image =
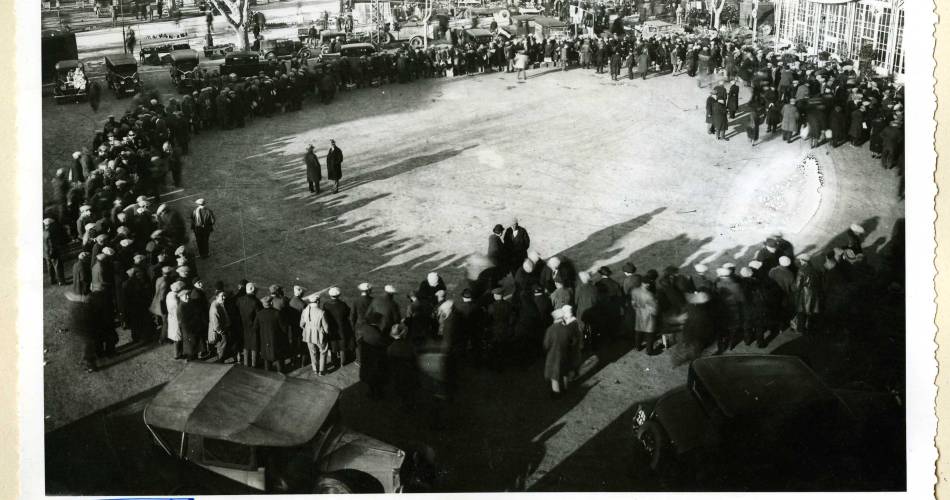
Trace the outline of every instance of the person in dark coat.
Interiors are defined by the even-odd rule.
[[[413,291],[409,295],[410,302],[407,308],[404,321],[408,328],[408,338],[415,346],[419,346],[427,339],[435,335],[437,327],[434,317],[434,310],[431,304],[426,301],[419,300],[417,293]]]
[[[837,147],[847,141],[849,131],[847,126],[848,118],[842,107],[835,105],[829,116],[829,128],[832,134],[831,143],[832,147]]]
[[[379,325],[380,331],[384,334],[391,331],[394,326],[402,321],[402,317],[399,304],[395,300],[396,289],[393,285],[387,284],[384,288],[384,294],[373,298],[367,310],[367,314],[375,312],[381,315],[381,319]]]
[[[715,134],[716,130],[713,116],[715,108],[716,102],[716,94],[714,89],[707,98],[706,101],[706,112],[705,116],[706,122],[709,125],[707,131],[710,134]]]
[[[597,270],[599,278],[595,284],[598,294],[596,309],[597,313],[593,316],[597,318],[596,330],[598,336],[605,336],[614,337],[620,333],[622,314],[625,299],[621,285],[611,278],[612,272],[608,267],[603,266]]]
[[[751,146],[754,147],[759,139],[760,126],[762,122],[762,118],[761,109],[755,104],[751,104],[749,111],[749,123],[746,132]]]
[[[314,145],[309,145],[304,156],[304,160],[306,167],[307,180],[310,192],[313,193],[319,194],[320,190],[320,182],[322,178],[321,166],[317,157],[314,152]]]
[[[576,284],[574,297],[576,314],[575,314],[585,345],[589,343],[592,338],[592,327],[595,323],[595,319],[593,316],[597,310],[597,303],[598,293],[596,287],[591,281],[591,277],[589,272],[583,271],[578,274],[578,283]]]
[[[852,146],[857,147],[863,143],[866,135],[865,110],[865,106],[861,105],[852,111],[850,117],[850,122],[848,130],[848,135],[851,141]]]
[[[442,291],[446,291],[446,286],[442,278],[438,273],[433,271],[427,274],[427,277],[420,284],[416,292],[417,298],[421,301],[425,301],[433,308],[438,306],[438,302],[436,298],[436,293],[441,290]]]
[[[807,114],[807,120],[809,131],[809,137],[811,140],[811,147],[814,148],[818,146],[823,142],[825,125],[825,114],[826,112],[822,104],[809,103]]]
[[[568,388],[568,375],[575,369],[575,355],[580,338],[580,333],[570,305],[554,311],[554,321],[546,330],[543,341],[543,346],[545,353],[544,378],[551,382],[551,397],[558,397]]]
[[[339,184],[342,177],[342,166],[343,156],[342,152],[336,145],[335,140],[330,141],[331,146],[328,151],[326,159],[327,167],[327,177],[333,184],[333,193],[336,194],[339,190]]]
[[[90,293],[91,272],[90,255],[88,252],[80,252],[73,266],[72,275],[72,292],[78,295],[86,295]]]
[[[718,308],[717,317],[719,340],[717,353],[721,353],[728,349],[732,349],[739,342],[743,330],[746,307],[745,295],[737,279],[733,275],[732,268],[724,267],[716,270],[718,278],[715,283],[716,301]]]
[[[712,124],[715,131],[717,140],[729,140],[726,136],[728,128],[728,123],[725,100],[721,99],[716,99],[713,105],[712,112]]]
[[[388,375],[386,363],[387,349],[390,342],[389,336],[383,335],[378,326],[382,318],[379,313],[373,312],[368,314],[357,332],[360,344],[361,357],[359,373],[361,381],[368,385],[370,399],[380,399],[383,395],[383,388]]]
[[[736,81],[733,80],[728,90],[727,102],[726,105],[729,118],[734,119],[739,106],[739,87]]]
[[[508,259],[506,253],[506,249],[503,238],[504,229],[501,224],[497,224],[492,228],[492,233],[488,238],[487,258],[493,267],[500,268],[507,264]]]
[[[408,337],[408,327],[401,322],[393,325],[390,332],[391,342],[386,349],[386,362],[393,384],[394,390],[400,399],[402,407],[405,411],[414,408],[414,397],[418,382],[416,351],[415,347]]]
[[[715,319],[710,294],[705,291],[698,291],[686,295],[686,318],[682,333],[683,341],[673,350],[672,357],[674,365],[679,365],[687,363],[700,357],[704,349],[716,338]]]
[[[897,160],[902,146],[903,132],[900,122],[894,120],[884,127],[880,134],[881,144],[881,158],[883,168],[888,169],[894,168],[897,164]]]
[[[200,304],[190,290],[183,290],[178,294],[179,302],[177,309],[178,323],[182,340],[182,354],[186,360],[193,360],[197,359],[200,348],[201,341],[207,337],[207,309]]]
[[[528,250],[530,246],[530,237],[528,232],[525,228],[520,226],[518,218],[513,217],[509,227],[505,229],[503,236],[505,251],[509,260],[508,265],[510,272],[515,273],[527,257]]]
[[[235,304],[237,309],[243,335],[243,361],[246,366],[252,367],[256,366],[260,347],[260,340],[254,326],[254,321],[258,312],[263,308],[261,302],[256,295],[256,285],[253,283],[247,283],[245,287],[245,294],[235,299]]]
[[[327,323],[329,341],[331,352],[331,364],[334,358],[341,368],[349,359],[349,353],[354,351],[355,345],[354,334],[350,320],[351,314],[351,309],[347,303],[340,299],[341,292],[338,287],[331,287],[328,291],[329,299],[324,305],[325,319]]]
[[[67,237],[66,233],[58,222],[51,218],[45,218],[43,222],[44,257],[51,285],[66,285],[66,279],[64,265],[64,259],[66,251]]]
[[[154,325],[149,309],[152,298],[152,291],[151,286],[146,279],[144,270],[139,267],[131,267],[126,271],[129,277],[123,284],[123,290],[125,306],[125,321],[131,332],[131,337],[133,342],[148,340],[154,333]]]
[[[798,270],[795,283],[796,296],[795,307],[796,316],[795,325],[796,330],[803,335],[808,336],[814,333],[816,325],[816,318],[824,310],[821,298],[821,275],[810,265],[810,256],[803,254],[797,257],[798,263]]]
[[[792,143],[792,138],[798,133],[799,129],[798,119],[799,115],[799,111],[796,105],[796,101],[793,97],[789,102],[782,107],[782,118],[781,127],[783,135],[783,140],[788,143]]]
[[[69,303],[69,332],[78,348],[86,372],[92,372],[96,370],[97,332],[98,328],[95,308],[89,295],[82,295],[67,291],[65,295]]]
[[[252,328],[260,342],[260,355],[263,360],[265,370],[270,370],[272,363],[276,365],[278,373],[283,371],[284,362],[290,355],[290,348],[289,327],[284,320],[283,314],[273,306],[274,298],[269,295],[262,298],[261,302],[262,308],[256,312]]]

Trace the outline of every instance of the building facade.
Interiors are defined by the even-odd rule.
[[[878,71],[893,75],[900,80],[905,71],[904,44],[904,0],[775,0],[775,21],[777,41],[803,45],[811,53],[829,52],[843,59],[869,60]]]

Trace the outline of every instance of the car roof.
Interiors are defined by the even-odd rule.
[[[464,31],[473,36],[479,37],[482,36],[491,36],[491,31],[481,28],[471,28]]]
[[[187,60],[191,59],[198,60],[198,53],[193,49],[179,49],[181,50],[176,50],[170,53],[171,60]]]
[[[349,48],[371,48],[375,49],[375,46],[373,44],[364,42],[359,42],[355,43],[350,43],[341,45],[341,50]]]
[[[692,387],[697,380],[725,416],[731,418],[768,414],[785,409],[802,408],[817,403],[835,400],[836,396],[800,358],[793,356],[765,355],[728,355],[699,358],[691,363],[688,383]]]
[[[253,446],[292,447],[302,445],[311,439],[324,423],[340,395],[338,388],[320,382],[288,377],[282,374],[256,370],[236,364],[224,365],[211,363],[189,362],[182,371],[162,389],[148,405],[144,412],[145,423],[150,426]]]
[[[109,54],[104,56],[105,60],[109,63],[113,65],[137,65],[137,61],[132,55],[128,54]]]
[[[55,69],[59,70],[66,69],[72,69],[78,67],[82,65],[80,61],[72,59],[73,60],[66,60],[58,61],[55,65]]]

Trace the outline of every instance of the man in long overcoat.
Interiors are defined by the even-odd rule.
[[[260,341],[260,355],[263,360],[265,370],[269,370],[273,363],[276,363],[278,373],[283,370],[283,361],[289,357],[290,353],[289,330],[280,311],[273,307],[273,296],[266,296],[261,300],[262,308],[257,313],[252,327]]]
[[[331,146],[328,151],[326,159],[327,165],[327,178],[333,182],[333,193],[336,194],[339,189],[339,183],[342,177],[342,166],[343,156],[342,152],[336,145],[335,140],[330,141]]]
[[[314,145],[309,145],[304,156],[304,160],[306,167],[307,180],[310,192],[319,194],[320,190],[320,182],[322,178],[321,166],[317,157],[314,152]]]
[[[359,328],[357,334],[360,339],[360,351],[362,355],[359,373],[361,381],[368,385],[370,397],[374,399],[382,398],[382,390],[387,378],[386,359],[386,349],[390,342],[389,336],[380,331],[379,324],[382,318],[379,313],[372,312],[366,315],[365,321]]]
[[[511,272],[514,273],[520,268],[527,257],[527,253],[530,246],[530,237],[527,230],[519,225],[519,220],[513,216],[510,226],[504,230],[503,239],[509,260],[509,267]]]
[[[580,332],[572,311],[569,305],[555,311],[556,319],[546,330],[543,342],[545,354],[544,378],[551,382],[551,397],[559,397],[566,388],[568,375],[575,368],[575,357],[577,345],[580,341]]]
[[[350,306],[340,298],[341,292],[338,287],[332,287],[327,291],[330,298],[324,305],[325,319],[327,323],[329,339],[332,357],[336,359],[338,366],[342,366],[349,356],[345,353],[354,349],[354,335],[350,318]]]
[[[248,283],[245,287],[245,294],[237,298],[235,302],[238,310],[243,336],[243,352],[244,364],[252,368],[256,363],[259,349],[259,338],[253,326],[257,313],[262,307],[260,300],[256,297],[256,287],[254,283]]]
[[[384,288],[385,293],[373,299],[367,311],[367,315],[371,313],[378,313],[382,316],[378,325],[383,335],[390,335],[392,327],[396,324],[400,322],[402,318],[399,305],[395,300],[396,288],[388,284]]]
[[[179,300],[177,309],[178,323],[182,339],[182,353],[185,359],[192,360],[197,359],[198,354],[202,340],[206,338],[208,325],[207,316],[207,310],[200,300],[188,290],[184,290],[178,294]]]

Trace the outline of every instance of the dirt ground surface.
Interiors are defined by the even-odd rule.
[[[752,148],[745,138],[742,115],[729,142],[717,142],[705,132],[704,101],[708,91],[686,76],[615,82],[589,71],[534,71],[526,83],[516,83],[513,74],[492,74],[420,81],[345,92],[327,107],[309,99],[303,111],[254,120],[242,129],[208,132],[194,138],[184,166],[184,186],[162,198],[184,214],[202,196],[218,216],[211,257],[197,264],[206,284],[221,280],[231,288],[242,277],[261,284],[303,285],[313,291],[341,285],[346,301],[355,298],[357,283],[394,284],[403,296],[433,270],[439,271],[456,294],[468,256],[484,252],[491,227],[517,216],[541,255],[568,255],[582,270],[633,261],[641,271],[698,263],[747,262],[766,236],[778,230],[801,251],[817,252],[837,242],[853,221],[868,228],[867,253],[872,265],[903,214],[896,176],[871,159],[867,147],[811,148],[801,141],[786,145],[777,135]],[[452,491],[500,491],[520,487],[545,490],[610,490],[657,489],[647,481],[620,474],[637,463],[597,459],[603,453],[628,451],[631,443],[615,438],[625,432],[632,407],[686,381],[684,368],[672,368],[667,355],[647,357],[620,343],[599,353],[586,380],[566,400],[548,401],[540,364],[498,373],[471,368],[472,398],[446,418],[456,432],[440,436],[399,430],[419,427],[418,417],[398,414],[393,401],[369,402],[355,388],[344,393],[344,414],[354,428],[396,443],[407,435],[436,440],[450,457],[468,453],[488,469],[449,471]],[[65,320],[61,287],[46,287],[43,331],[45,351],[44,405],[48,435],[47,456],[99,416],[113,413],[153,391],[181,368],[169,346],[126,350],[105,369],[85,375],[62,329]],[[128,102],[107,99],[97,114],[86,105],[58,106],[44,99],[43,178],[48,179],[111,113],[120,114]],[[308,143],[316,146],[322,164],[330,139],[335,139],[345,155],[340,194],[309,194],[302,157]],[[149,73],[146,81],[173,97],[166,73]],[[56,470],[65,471],[86,451],[56,458]],[[768,350],[800,340],[786,332]]]

